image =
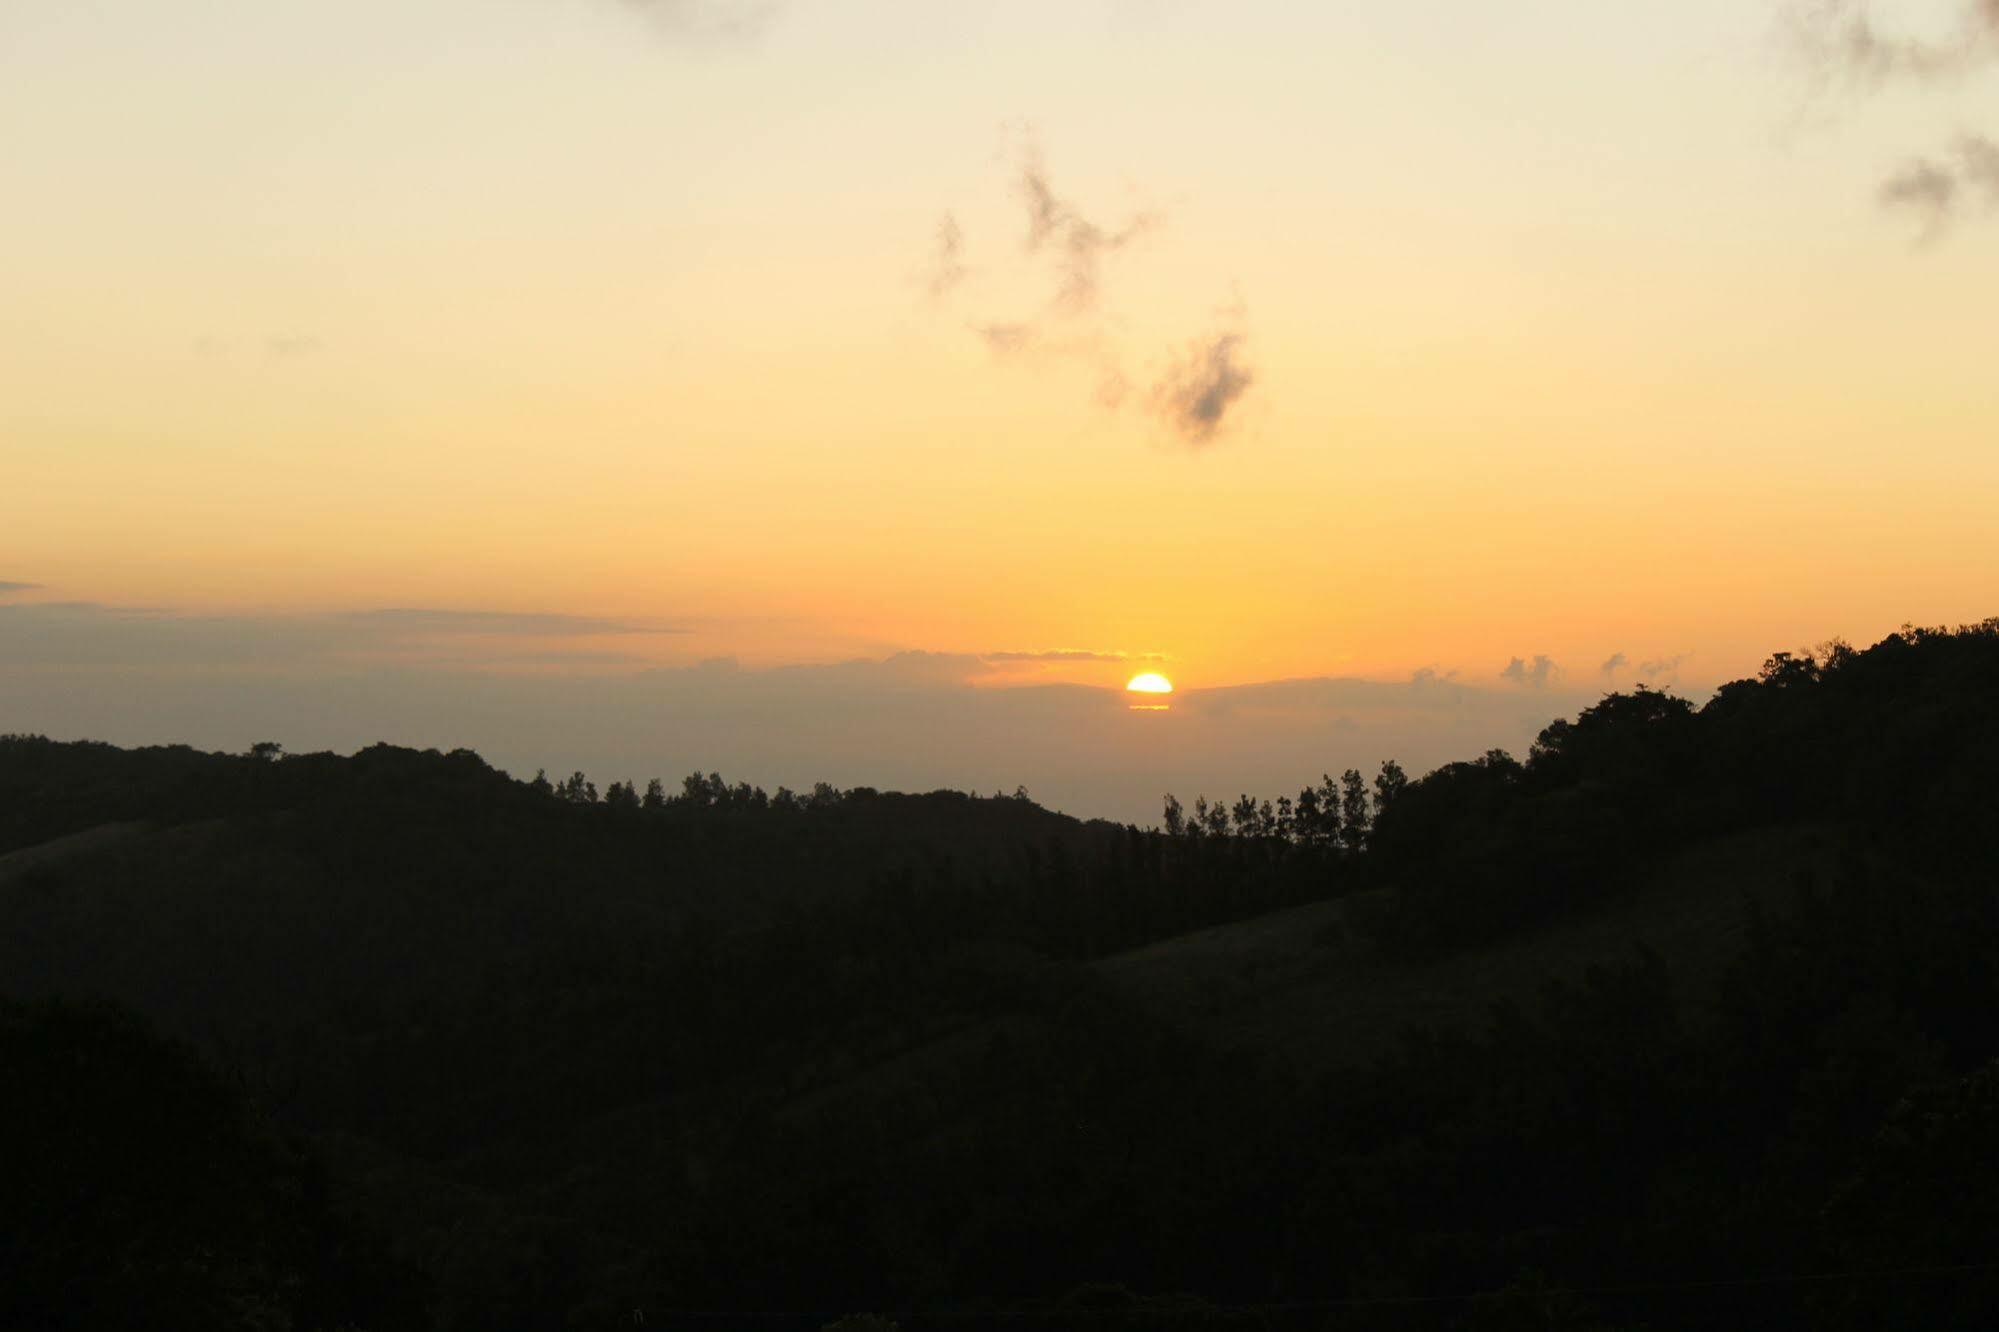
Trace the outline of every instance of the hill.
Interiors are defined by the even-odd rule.
[[[1641,689],[1551,724],[1524,761],[1496,753],[1411,779],[1350,773],[1291,799],[1170,810],[1163,833],[1077,822],[1015,799],[820,790],[773,796],[697,773],[675,793],[510,779],[466,752],[232,756],[0,739],[0,985],[10,1002],[9,1076],[101,1109],[90,1131],[174,1149],[146,1125],[147,1092],[124,1101],[52,1050],[145,1047],[134,1018],[77,1018],[77,1005],[115,999],[220,1072],[182,1074],[188,1054],[132,1055],[171,1088],[208,1077],[242,1098],[242,1133],[280,1135],[282,1150],[227,1148],[243,1196],[288,1197],[318,1179],[280,1254],[218,1230],[256,1275],[195,1280],[190,1296],[236,1309],[216,1326],[607,1327],[649,1322],[816,1327],[856,1308],[896,1309],[905,1327],[1003,1323],[1280,1326],[1537,1326],[1985,1326],[1999,1306],[1992,1156],[1999,861],[1988,828],[1999,763],[1999,622],[1772,660],[1701,708]],[[7,1137],[15,1177],[23,1173],[60,1114]],[[59,1309],[0,1306],[0,1325],[81,1326]],[[22,1194],[0,1208],[6,1230],[59,1203]],[[89,1248],[24,1260],[89,1273]],[[7,1289],[53,1290],[36,1267]]]

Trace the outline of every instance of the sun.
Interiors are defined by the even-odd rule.
[[[1128,692],[1163,695],[1173,693],[1173,684],[1161,674],[1147,672],[1133,677],[1127,684],[1126,688]]]

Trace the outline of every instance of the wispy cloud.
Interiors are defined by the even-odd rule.
[[[621,0],[627,8],[644,16],[659,34],[676,43],[693,46],[716,46],[751,42],[761,37],[785,7],[784,0]]]
[[[1796,0],[1783,13],[1793,45],[1820,83],[1868,93],[1890,83],[1921,85],[1960,79],[1999,60],[1999,0],[1958,0],[1946,27],[1932,33],[1907,32],[1883,24],[1870,0]],[[1991,204],[1999,204],[1999,146],[1979,133],[1963,133],[1948,153],[1915,156],[1895,168],[1876,186],[1875,199],[1884,209],[1913,215],[1919,221],[1917,244],[1926,245],[1940,237],[1953,222],[1966,192],[1981,191]]]
[[[1022,322],[990,322],[972,324],[973,330],[983,341],[991,353],[997,357],[1011,357],[1019,355],[1037,342],[1039,336],[1033,325]]]
[[[1053,302],[1059,310],[1070,315],[1083,313],[1097,304],[1104,256],[1119,251],[1158,224],[1157,213],[1137,213],[1118,228],[1109,228],[1086,217],[1073,203],[1058,196],[1052,187],[1039,146],[1031,141],[1022,151],[1015,187],[1025,206],[1027,217],[1026,248],[1030,254],[1052,253],[1060,280]]]
[[[1656,685],[1668,685],[1677,683],[1679,668],[1693,655],[1687,651],[1641,662],[1637,669],[1638,675],[1647,682]]]
[[[24,591],[37,590],[40,585],[28,582],[0,580],[0,595],[4,595]]]
[[[323,341],[316,336],[304,334],[269,335],[265,340],[265,351],[273,357],[283,359],[297,359],[316,354],[323,349]]]
[[[341,613],[337,619],[383,627],[400,633],[438,635],[493,635],[535,637],[570,637],[625,634],[671,634],[685,631],[672,625],[632,620],[541,612],[516,612],[427,608],[386,608]]]
[[[1613,680],[1620,671],[1629,665],[1629,661],[1625,653],[1620,651],[1612,654],[1599,668],[1601,675],[1607,680]]]
[[[1166,659],[1164,654],[1072,649],[1055,649],[1038,651],[1004,651],[984,653],[984,660],[996,662],[1158,662]]]
[[[935,237],[933,252],[925,280],[927,289],[933,299],[941,299],[965,279],[968,271],[963,259],[963,232],[954,214],[946,212],[939,221]]]
[[[1948,223],[1957,196],[1957,179],[1953,172],[1927,159],[1917,159],[1908,163],[1884,180],[1876,195],[1884,208],[1911,210],[1921,219],[1920,241],[1928,242],[1940,234]]]
[[[1242,361],[1244,336],[1233,330],[1214,333],[1190,345],[1180,359],[1170,366],[1153,391],[1153,405],[1167,425],[1181,441],[1196,449],[1212,444],[1221,434],[1230,411],[1256,381],[1253,371]]]
[[[1039,144],[1030,137],[1015,155],[1011,186],[1024,215],[1023,249],[1037,294],[1033,313],[978,314],[966,324],[996,360],[1043,366],[1082,363],[1095,371],[1097,405],[1114,412],[1136,397],[1123,344],[1127,339],[1120,322],[1106,308],[1107,261],[1164,224],[1157,210],[1137,210],[1115,225],[1096,219],[1055,187]],[[1243,307],[1238,299],[1224,326],[1206,334],[1166,358],[1166,368],[1142,400],[1178,441],[1199,448],[1222,438],[1230,412],[1256,381],[1244,358]],[[941,300],[962,284],[967,272],[964,235],[954,213],[945,213],[926,266],[925,285],[933,300]]]
[[[1944,31],[1925,34],[1896,30],[1881,23],[1871,0],[1801,0],[1786,7],[1783,20],[1796,49],[1820,76],[1870,88],[1896,80],[1923,82],[1959,76],[1999,55],[1999,0],[1960,0],[1954,18]]]
[[[193,613],[155,607],[116,606],[87,602],[8,602],[0,605],[0,657],[19,667],[62,670],[112,667],[121,669],[258,667],[309,671],[391,663],[518,666],[558,659],[580,664],[603,653],[587,640],[613,636],[667,635],[681,632],[676,626],[639,620],[546,613],[426,608],[397,608],[316,614]]]

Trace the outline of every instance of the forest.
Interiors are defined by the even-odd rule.
[[[1999,619],[1773,656],[1702,704],[1640,687],[1548,724],[1524,756],[1495,751],[1426,773],[1341,771],[1295,793],[1166,796],[1157,829],[1075,820],[1013,795],[764,790],[708,772],[666,780],[514,779],[467,750],[289,754],[274,740],[235,755],[0,737],[0,1327],[281,1329],[946,1328],[1566,1329],[1999,1327]]]

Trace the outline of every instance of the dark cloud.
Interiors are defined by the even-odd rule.
[[[677,43],[694,46],[717,46],[749,42],[761,37],[784,7],[784,0],[622,0],[627,8],[644,16],[661,35]]]
[[[40,585],[26,582],[0,580],[0,595],[9,594],[22,591],[37,590]]]
[[[1529,661],[1520,657],[1513,657],[1498,676],[1516,685],[1538,690],[1545,688],[1560,675],[1559,667],[1545,654],[1538,654]]]
[[[1626,654],[1620,651],[1612,654],[1600,667],[1600,674],[1607,679],[1614,679],[1618,672],[1630,664]]]
[[[1254,372],[1240,361],[1244,338],[1239,332],[1225,331],[1195,342],[1178,362],[1170,366],[1153,391],[1153,406],[1179,438],[1188,445],[1197,448],[1213,443],[1222,430],[1229,412],[1254,383]]]

